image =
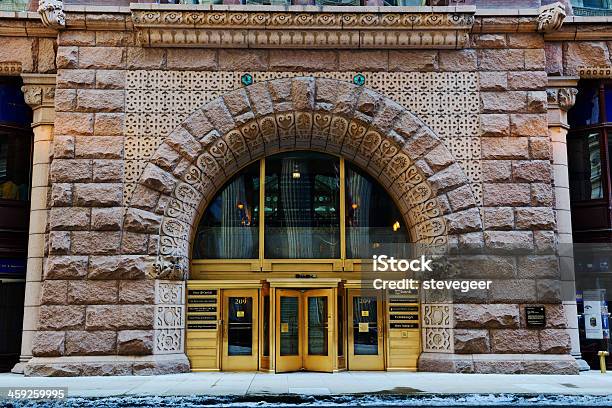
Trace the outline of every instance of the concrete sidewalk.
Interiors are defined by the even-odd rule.
[[[454,374],[434,373],[362,372],[346,372],[333,374],[319,373],[301,373],[279,374],[218,372],[212,373],[194,373],[140,377],[82,377],[62,378],[28,377],[12,374],[0,374],[0,387],[67,387],[69,397],[152,396],[236,395],[259,394],[295,394],[318,395],[368,393],[410,394],[415,393],[455,394],[464,393],[560,394],[569,395],[612,395],[612,372],[605,375],[592,371],[573,376],[549,375]]]

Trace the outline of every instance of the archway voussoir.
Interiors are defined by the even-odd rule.
[[[409,139],[421,128],[425,126],[424,124],[409,111],[403,111],[397,118],[393,126],[393,131],[405,140]]]
[[[183,126],[179,126],[163,141],[170,146],[184,157],[194,161],[200,153],[202,149],[200,142]]]
[[[207,118],[215,127],[215,128],[220,134],[224,134],[232,130],[235,126],[234,119],[222,98],[218,98],[206,104],[203,108]]]
[[[232,116],[236,117],[244,114],[248,112],[252,114],[252,110],[250,102],[248,98],[246,90],[243,88],[239,88],[235,90],[223,95],[222,97],[228,110]]]
[[[291,96],[291,86],[292,78],[284,78],[276,80],[267,82],[269,93],[273,103],[274,112],[282,112],[289,111],[293,110],[293,104]]]
[[[392,128],[397,119],[402,113],[406,112],[405,108],[404,108],[396,102],[389,99],[384,99],[381,105],[375,114],[371,123],[371,125],[381,132],[385,133]]]
[[[402,149],[410,156],[413,161],[415,161],[430,151],[441,143],[439,139],[432,130],[426,127],[421,127],[410,137],[405,142]],[[445,146],[443,150],[447,150]]]
[[[473,208],[453,213],[444,216],[449,234],[460,234],[479,231],[482,231],[482,221],[480,212],[478,208]]]
[[[165,170],[170,172],[174,169],[181,159],[180,153],[172,147],[165,140],[158,148],[150,159],[150,161],[159,167]]]
[[[359,96],[356,105],[356,116],[358,117],[366,123],[371,123],[382,102],[383,97],[379,94],[369,89],[364,89]]]
[[[202,109],[198,109],[193,113],[183,122],[182,126],[186,129],[195,137],[200,140],[216,128],[214,126],[206,116]]]
[[[160,192],[164,194],[171,194],[178,181],[172,174],[149,162],[144,169],[140,179],[140,183],[152,189]]]
[[[430,168],[434,171],[438,171],[449,166],[450,165],[455,162],[454,158],[450,152],[443,143],[441,143],[427,151],[423,158]]]
[[[267,83],[264,82],[260,83],[256,83],[245,88],[249,98],[251,105],[253,109],[253,113],[258,117],[271,114],[274,110],[273,103],[271,96],[268,89]]]
[[[459,186],[467,183],[467,179],[463,170],[458,163],[455,163],[436,173],[432,176],[428,178],[429,183],[437,194],[443,193]]]
[[[296,111],[313,110],[315,103],[315,79],[312,77],[300,77],[296,78],[293,78],[291,85],[291,95],[293,107]]]
[[[161,216],[152,212],[135,208],[127,208],[126,215],[124,221],[124,229],[131,232],[153,234],[158,232],[161,222]]]

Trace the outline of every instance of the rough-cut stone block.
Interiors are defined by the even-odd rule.
[[[116,231],[121,230],[123,218],[123,207],[114,207],[112,208],[93,208],[91,216],[91,226],[92,230],[103,231]]]
[[[79,279],[87,275],[88,258],[85,256],[49,256],[46,261],[44,272],[45,272],[45,279]]]
[[[68,206],[72,206],[72,184],[66,183],[54,183],[51,188],[50,201],[50,206],[55,207]]]
[[[465,175],[463,171],[459,165],[456,163],[438,172],[432,176],[428,179],[432,186],[438,193],[450,190],[464,183]]]
[[[484,206],[524,206],[530,204],[531,199],[530,184],[494,183],[485,183],[483,187]]]
[[[523,279],[521,280],[502,280],[493,282],[491,286],[489,301],[491,302],[506,303],[526,303],[533,302],[536,298],[536,286],[534,281],[530,279]]]
[[[552,160],[552,144],[549,137],[531,137],[529,142],[530,144],[530,155],[531,159],[542,160]]]
[[[510,329],[504,329],[500,330],[491,330],[491,334],[492,352],[505,353],[537,353],[539,350],[539,345],[538,330]]]
[[[79,47],[78,52],[78,63],[80,68],[116,69],[121,69],[125,67],[124,47]]]
[[[72,244],[72,253],[82,255],[90,254],[95,255],[113,255],[119,253],[121,241],[121,233],[113,231],[81,231],[77,232],[73,232],[71,240]]]
[[[521,70],[524,68],[525,56],[524,50],[518,49],[486,49],[477,51],[479,67],[483,70],[500,71]]]
[[[555,255],[531,255],[518,258],[518,278],[525,278],[539,279],[543,278],[560,278],[558,259]]]
[[[491,182],[495,183],[502,182],[507,182],[511,180],[512,170],[512,162],[509,160],[482,160],[482,180],[485,182]]]
[[[157,207],[161,194],[154,190],[140,184],[134,189],[133,197],[137,197],[137,199],[133,198],[130,203],[132,207],[144,209],[149,210],[153,210]]]
[[[503,91],[508,89],[507,72],[503,71],[502,72],[496,71],[480,71],[479,74],[479,82],[481,91]]]
[[[152,329],[154,320],[154,306],[148,305],[95,305],[87,307],[86,320],[86,327],[90,330],[123,330],[146,329]]]
[[[454,304],[454,311],[455,327],[467,329],[478,329],[485,328],[490,329],[515,328],[519,328],[519,309],[518,305],[493,304]]]
[[[55,108],[56,112],[60,112],[71,111],[76,108],[76,99],[77,91],[74,89],[56,89],[55,94]]]
[[[510,117],[510,128],[512,136],[533,136],[540,137],[548,135],[548,127],[546,115],[530,114],[512,114]]]
[[[480,93],[482,105],[483,113],[510,113],[525,110],[527,105],[527,91],[507,91],[505,92],[482,92]]]
[[[437,51],[431,50],[424,51],[406,50],[389,51],[389,71],[405,71],[409,72],[416,71],[432,71],[438,69],[438,55]]]
[[[509,48],[526,48],[539,49],[543,48],[545,44],[544,39],[542,35],[538,33],[510,33],[506,35],[508,40],[507,44]]]
[[[124,169],[124,162],[121,160],[93,160],[93,173],[92,182],[119,182],[123,181]]]
[[[105,183],[101,183],[99,184],[75,184],[74,193],[75,204],[79,206],[88,207],[106,207],[119,206],[122,204],[123,190],[123,184]]]
[[[145,186],[162,193],[169,194],[173,191],[177,181],[171,174],[152,164],[147,164],[141,176],[140,182]]]
[[[49,250],[49,254],[58,255],[63,255],[69,253],[71,245],[70,236],[70,231],[50,231],[48,237]]]
[[[71,47],[59,47],[57,51],[56,60],[56,64],[58,69],[69,68],[76,68],[77,66],[79,56],[78,53],[78,47],[69,46]]]
[[[151,212],[133,208],[129,208],[126,213],[125,228],[130,231],[145,233],[154,233],[158,232],[159,227],[161,220],[160,216]]]
[[[146,275],[147,270],[152,267],[151,262],[146,256],[123,255],[121,256],[91,256],[88,277],[91,279],[144,279]]]
[[[41,304],[56,304],[65,305],[67,302],[67,281],[61,280],[45,280],[42,285]]]
[[[237,50],[227,49],[220,49],[218,52],[218,57],[219,69],[233,71],[237,69],[237,67],[247,67],[252,71],[263,71],[267,70],[268,50],[242,49]]]
[[[155,284],[153,280],[138,280],[134,281],[120,281],[119,288],[119,302],[127,304],[150,304],[154,303],[155,297]]]
[[[549,161],[540,161],[533,160],[529,161],[516,161],[513,163],[512,170],[513,180],[520,182],[539,182],[550,183],[552,174],[552,169]]]
[[[274,50],[269,50],[269,67],[271,70],[290,71],[335,71],[338,67],[338,60],[337,53],[333,51],[290,50],[282,49]]]
[[[558,279],[539,279],[536,284],[537,294],[537,301],[544,303],[558,303],[562,301],[561,295],[561,291],[560,282]]]
[[[65,345],[65,331],[37,331],[34,335],[32,341],[32,355],[36,357],[58,357],[64,355]]]
[[[546,91],[542,90],[543,91],[529,91],[527,95],[527,111],[534,113],[546,113],[548,108],[547,95]]]
[[[148,240],[149,236],[147,234],[143,234],[124,231],[122,235],[121,246],[121,252],[124,254],[147,254],[148,248]]]
[[[475,50],[466,49],[462,50],[439,50],[439,66],[442,71],[473,71],[477,70],[477,58]]]
[[[510,135],[510,128],[509,115],[505,114],[480,114],[481,136],[486,137],[502,137]]]
[[[68,283],[67,299],[70,304],[112,304],[117,303],[118,292],[116,281],[93,281],[86,280],[82,281],[72,281]]]
[[[181,126],[177,128],[166,138],[165,143],[181,154],[184,157],[192,161],[196,159],[198,155],[202,153],[202,145],[183,127]]]
[[[96,45],[101,46],[125,46],[134,44],[134,33],[130,32],[112,31],[95,31],[96,39]],[[109,18],[106,15],[105,18]]]
[[[490,349],[489,335],[487,330],[456,329],[454,332],[454,352],[461,354],[488,353]]]
[[[546,70],[547,74],[557,76],[563,75],[563,57],[562,42],[546,42],[545,44]]]
[[[205,105],[204,110],[207,116],[207,118],[215,127],[222,135],[230,131],[236,126],[233,118],[227,107],[221,99],[217,99]]]
[[[57,78],[57,86],[63,88],[90,88],[94,86],[96,78],[96,71],[85,69],[63,69],[58,71]],[[56,91],[56,101],[57,99],[57,89]]]
[[[525,159],[529,158],[529,139],[525,137],[505,137],[501,138],[497,137],[483,137],[481,139],[482,159]]]
[[[521,208],[516,210],[516,227],[519,229],[553,229],[555,225],[555,216],[552,208]]]
[[[75,137],[75,158],[108,159],[120,159],[123,155],[123,146],[122,139],[112,136],[89,136],[85,137]]]
[[[89,228],[90,218],[90,210],[86,208],[76,208],[78,207],[70,208],[65,207],[63,208],[51,208],[49,215],[49,226],[51,230],[84,230]]]
[[[121,89],[125,88],[126,82],[126,71],[122,70],[96,70],[95,84],[96,88],[101,89]]]
[[[525,70],[545,70],[545,60],[546,58],[544,49],[525,49]]]
[[[510,230],[514,228],[514,210],[510,207],[485,207],[484,210],[484,226],[485,230]]]
[[[530,90],[545,89],[548,83],[548,78],[545,71],[517,71],[508,73],[508,85],[509,89],[518,90]]]
[[[108,136],[119,136],[123,135],[124,131],[124,113],[95,113],[94,133],[95,135]],[[115,139],[116,144],[118,139]],[[123,144],[119,143],[120,147]]]
[[[69,135],[73,136],[78,135],[92,135],[94,127],[94,115],[90,113],[56,112],[55,125],[54,131],[56,135]]]
[[[464,185],[447,193],[448,199],[453,211],[458,211],[475,206],[476,204],[473,191],[469,185]]]
[[[388,51],[368,50],[351,50],[349,51],[339,51],[339,71],[385,71],[388,66]]]
[[[487,231],[485,234],[485,242],[489,248],[504,250],[529,250],[533,248],[533,236],[531,232],[527,231]]]
[[[165,56],[165,50],[157,48],[131,47],[127,47],[127,69],[159,69],[163,67]]]
[[[57,330],[78,329],[82,327],[85,322],[85,306],[69,306],[47,305],[41,305],[39,313],[39,328],[42,330]]]
[[[66,158],[73,158],[75,153],[75,141],[73,136],[56,136],[53,143],[53,159]]]
[[[68,331],[66,334],[66,355],[79,355],[83,356],[90,355],[103,355],[114,354],[116,350],[116,340],[117,334],[113,331]]]
[[[291,83],[291,98],[295,110],[313,110],[315,103],[315,81],[311,78],[294,78]]]
[[[95,45],[95,37],[96,33],[94,31],[76,30],[61,30],[59,34],[58,42],[60,46],[91,46]]]
[[[119,355],[149,355],[153,353],[153,331],[137,330],[125,330],[123,331],[119,331],[117,337],[117,351]]]
[[[54,182],[85,182],[91,180],[92,168],[90,160],[55,159],[51,164],[50,169],[50,179]]]
[[[207,70],[215,70],[217,67],[217,54],[216,50],[210,49],[168,49],[167,62],[167,68],[172,69]],[[232,70],[242,69],[237,66],[232,68]],[[252,67],[248,66],[247,70],[252,70]]]
[[[476,231],[482,229],[482,225],[479,208],[472,208],[467,210],[452,213],[445,216],[447,228],[449,234],[457,234]]]
[[[545,329],[539,331],[540,339],[540,348],[543,353],[566,354],[570,352],[571,348],[571,341],[567,330],[563,329]]]
[[[109,90],[87,89],[81,89],[77,91],[77,110],[84,112],[113,112],[122,111],[124,108],[125,92],[122,90]]]

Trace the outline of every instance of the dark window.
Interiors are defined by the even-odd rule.
[[[602,161],[601,158],[601,148],[600,135],[597,131],[583,136],[569,138],[567,143],[570,185],[570,195],[572,201],[582,201],[603,198]]]
[[[598,124],[600,120],[599,91],[599,82],[586,82],[579,90],[574,107],[569,111],[569,122],[571,127],[575,128]]]

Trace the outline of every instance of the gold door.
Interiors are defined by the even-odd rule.
[[[302,338],[303,326],[301,292],[296,290],[278,289],[276,299],[276,328],[275,332],[276,344],[276,372],[283,372],[298,371],[302,369]]]
[[[382,299],[380,295],[369,294],[363,294],[358,290],[349,290],[348,305],[348,335],[349,339],[348,350],[348,370],[384,370],[384,349],[383,334],[384,330],[383,321]]]
[[[228,371],[256,371],[258,366],[258,292],[255,288],[246,290],[223,290],[223,346],[222,369]]]
[[[333,372],[333,355],[335,350],[333,333],[334,329],[332,312],[334,304],[332,295],[334,291],[331,289],[307,290],[303,295],[303,304],[305,329],[303,333],[304,355],[303,369],[311,371],[329,372]]]

